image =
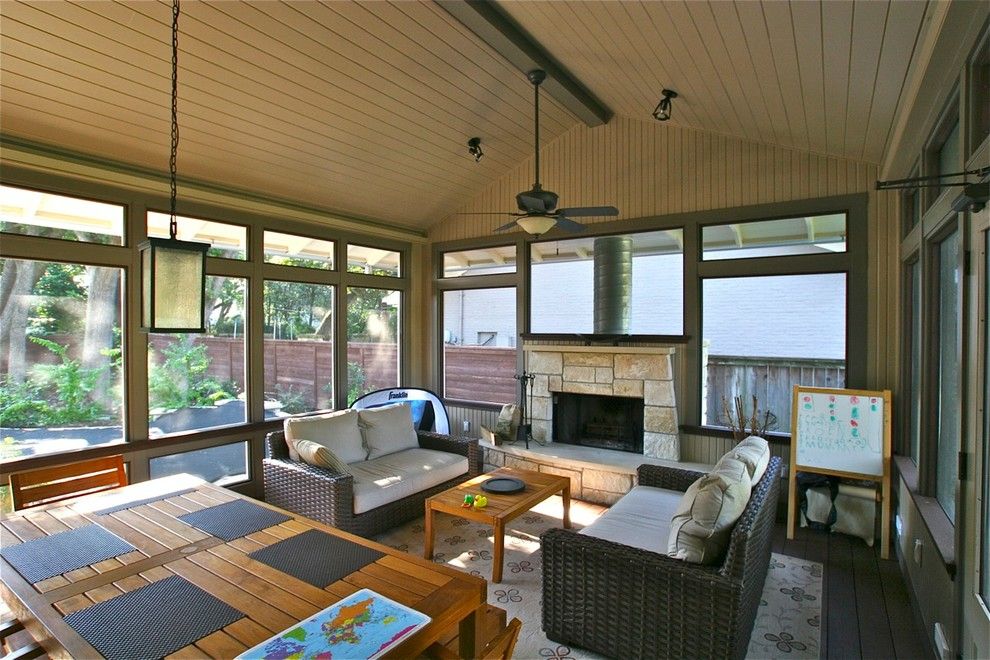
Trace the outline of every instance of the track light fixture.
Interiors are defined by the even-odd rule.
[[[662,97],[652,114],[655,119],[659,121],[666,121],[670,119],[672,107],[672,99],[677,98],[678,95],[676,91],[666,89],[662,89]]]
[[[480,161],[484,154],[480,146],[481,141],[481,137],[474,137],[469,139],[468,144],[468,153],[474,157],[476,162]]]

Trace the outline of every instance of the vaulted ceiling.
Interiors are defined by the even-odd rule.
[[[432,225],[532,153],[532,90],[523,73],[434,2],[186,2],[182,6],[179,45],[180,175],[416,229]],[[617,115],[648,121],[662,87],[679,91],[671,124],[873,163],[881,160],[925,15],[925,1],[828,1],[820,2],[500,2],[500,6],[544,49]],[[161,171],[168,167],[171,2],[26,2],[0,1],[0,127],[5,135]],[[542,106],[542,140],[549,142],[580,122],[563,104],[545,96]],[[467,138],[481,135],[485,157],[477,164],[467,153]]]

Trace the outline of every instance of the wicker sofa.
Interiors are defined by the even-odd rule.
[[[723,562],[716,565],[692,564],[666,556],[664,546],[654,552],[563,529],[552,529],[542,536],[543,572],[543,628],[550,639],[618,658],[744,658],[768,570],[780,485],[781,460],[774,456],[753,491],[742,515],[732,529]],[[703,473],[660,466],[643,465],[638,468],[639,484],[683,492]]]
[[[417,433],[420,448],[461,455],[467,458],[468,468],[466,472],[429,488],[360,513],[354,512],[354,476],[307,464],[290,458],[284,431],[271,432],[266,438],[263,466],[265,499],[268,503],[364,537],[370,537],[423,514],[424,501],[427,497],[447,489],[481,473],[482,467],[482,455],[477,439],[453,436],[420,430]]]

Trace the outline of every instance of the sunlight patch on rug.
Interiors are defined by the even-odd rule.
[[[506,531],[503,581],[499,585],[490,583],[493,558],[492,532],[490,527],[442,514],[437,515],[433,561],[446,564],[488,580],[488,602],[506,610],[508,618],[517,617],[524,622],[514,654],[516,658],[565,659],[592,659],[602,657],[579,648],[570,648],[547,639],[541,627],[541,576],[542,566],[539,539],[541,533],[562,523],[562,505],[559,497],[553,497],[510,523]],[[822,564],[773,554],[747,657],[756,660],[779,658],[819,658]],[[379,542],[421,557],[424,547],[424,524],[421,518],[376,537]],[[575,529],[590,524],[604,508],[580,502],[573,502],[571,516]]]

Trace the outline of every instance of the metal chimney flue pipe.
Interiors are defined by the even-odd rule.
[[[628,236],[608,236],[594,239],[594,334],[629,334],[630,330],[632,287],[632,239]]]

